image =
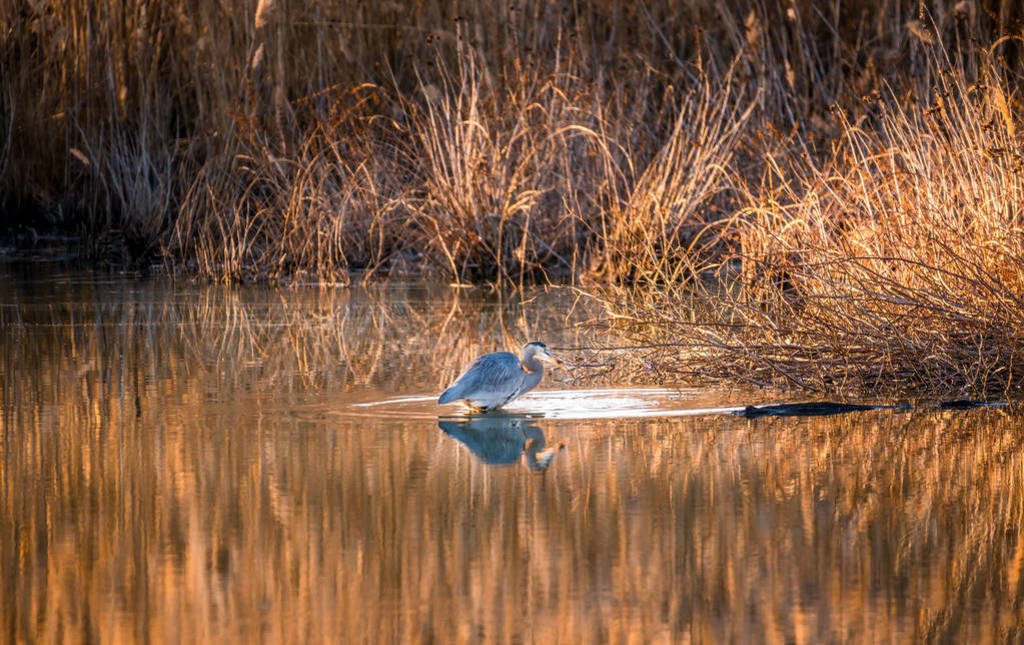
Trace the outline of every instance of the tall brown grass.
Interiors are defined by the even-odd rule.
[[[644,323],[644,339],[677,344],[696,337],[706,350],[672,353],[663,368],[692,373],[692,361],[723,360],[704,373],[731,374],[737,367],[759,382],[780,379],[815,388],[893,383],[991,391],[1020,385],[1019,328],[1020,9],[1010,0],[840,3],[740,1],[626,6],[616,3],[380,3],[370,6],[275,0],[236,4],[20,2],[0,7],[4,145],[0,146],[0,197],[12,231],[59,227],[82,233],[94,254],[115,254],[218,280],[312,280],[342,284],[352,279],[415,275],[461,282],[593,281],[632,288],[629,320]],[[714,298],[710,320],[676,306]],[[707,323],[696,336],[688,324]]]
[[[685,373],[827,390],[923,388],[980,395],[1016,391],[1024,384],[1022,324],[1024,320],[1024,243],[1021,203],[1024,180],[1016,112],[1008,108],[1015,90],[996,60],[999,44],[978,65],[978,76],[968,76],[963,64],[933,52],[935,86],[921,96],[928,101],[909,101],[890,90],[871,100],[871,112],[856,119],[839,107],[831,115],[839,134],[827,158],[786,153],[766,155],[765,191],[743,191],[743,206],[735,216],[718,224],[736,243],[722,259],[715,279],[651,293],[648,301],[621,315],[647,340],[680,339],[682,349],[665,350],[663,367]]]
[[[511,282],[588,274],[615,281],[638,282],[700,270],[693,245],[715,256],[724,247],[702,233],[706,224],[736,212],[735,187],[722,179],[750,169],[765,151],[806,147],[835,134],[825,110],[832,103],[853,107],[860,97],[885,85],[922,87],[933,68],[923,42],[935,38],[970,59],[977,48],[968,38],[996,39],[1014,25],[1013,3],[942,2],[924,16],[915,2],[859,3],[823,10],[808,1],[779,6],[748,2],[626,7],[613,3],[568,4],[382,3],[368,7],[274,0],[228,5],[17,1],[0,9],[6,39],[2,51],[5,143],[0,150],[0,189],[11,226],[62,227],[82,232],[95,250],[116,249],[219,279],[313,277],[345,282],[353,271],[440,273],[451,279]],[[740,191],[761,193],[754,169]],[[768,132],[802,132],[802,137],[763,137]]]

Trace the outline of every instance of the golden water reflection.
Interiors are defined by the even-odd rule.
[[[0,435],[0,640],[7,642],[267,641],[284,642],[711,642],[734,641],[803,642],[918,640],[1001,641],[1021,638],[1024,559],[1024,433],[1021,415],[1005,410],[905,414],[886,411],[825,418],[748,420],[726,416],[612,420],[522,420],[514,429],[525,438],[567,444],[546,470],[488,463],[488,449],[465,439],[487,429],[460,422],[461,439],[435,419],[350,417],[338,411],[351,392],[434,392],[487,337],[575,333],[555,307],[459,299],[460,314],[443,327],[451,300],[434,303],[419,292],[277,291],[82,282],[37,284],[26,278],[0,281],[2,424]],[[453,348],[453,358],[437,359],[438,345]]]

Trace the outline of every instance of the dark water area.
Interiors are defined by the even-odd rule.
[[[1024,638],[1024,452],[1022,416],[1011,409],[863,411],[829,417],[748,419],[721,411],[762,401],[757,393],[717,393],[602,381],[555,371],[505,413],[472,418],[434,399],[474,356],[539,338],[577,362],[590,342],[575,324],[597,313],[568,292],[544,291],[520,296],[412,285],[342,289],[322,287],[224,287],[0,263],[0,641],[5,642],[767,642],[1012,641]]]

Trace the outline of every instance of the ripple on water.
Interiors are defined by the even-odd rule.
[[[742,409],[742,406],[710,405],[705,392],[689,389],[647,388],[601,388],[597,389],[572,389],[535,391],[527,394],[498,411],[486,414],[558,419],[603,419],[664,417],[727,413]],[[379,418],[435,418],[439,416],[464,416],[476,414],[451,405],[439,406],[435,395],[393,397],[381,400],[353,404],[342,412],[347,416],[373,416]]]

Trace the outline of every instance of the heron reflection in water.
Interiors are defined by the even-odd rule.
[[[526,419],[503,416],[483,416],[454,420],[439,420],[439,428],[467,447],[473,454],[486,463],[495,465],[510,464],[522,460],[529,469],[536,471],[544,471],[550,466],[556,454],[565,447],[565,441],[559,441],[555,446],[546,449],[546,439],[540,427]]]
[[[477,358],[461,376],[447,389],[443,392],[438,400],[440,404],[459,402],[474,410],[487,411],[501,407],[536,387],[542,379],[545,360],[565,368],[561,361],[550,352],[544,343],[536,341],[525,344],[518,356],[509,352],[499,352],[486,354]]]

